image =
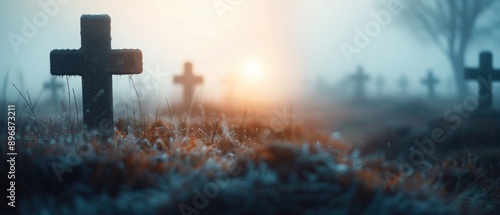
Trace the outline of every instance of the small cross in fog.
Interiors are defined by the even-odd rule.
[[[203,77],[199,76],[195,76],[193,73],[193,66],[191,62],[188,62],[184,64],[184,72],[182,76],[175,76],[174,79],[174,83],[183,85],[184,89],[183,94],[183,103],[184,107],[189,107],[190,105],[193,101],[194,93],[196,85],[204,83],[203,82]]]
[[[362,67],[360,65],[355,75],[352,76],[355,86],[354,91],[356,99],[364,99],[365,97],[365,84],[368,80],[369,78],[364,72]]]
[[[45,89],[49,90],[51,94],[51,96],[52,102],[56,103],[57,102],[58,92],[59,90],[64,88],[64,85],[58,81],[57,81],[55,77],[52,77],[50,81],[45,83],[43,87]]]
[[[428,89],[428,94],[430,98],[435,98],[435,87],[439,82],[439,81],[433,74],[432,70],[429,70],[428,74],[426,78],[422,80],[422,82]]]

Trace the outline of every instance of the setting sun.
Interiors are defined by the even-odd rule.
[[[236,97],[235,99],[246,104],[252,103],[254,105],[273,100],[273,81],[275,74],[271,73],[273,66],[259,59],[247,59],[249,58],[240,61],[235,69],[234,77],[229,78],[233,84],[233,88],[232,92]]]
[[[246,64],[245,65],[241,73],[243,80],[247,81],[251,83],[262,83],[264,78],[265,78],[263,69],[261,65],[262,64],[260,64],[256,62],[250,62]]]

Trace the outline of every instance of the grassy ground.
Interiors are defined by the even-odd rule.
[[[401,164],[387,158],[387,153],[372,150],[368,147],[353,148],[354,144],[317,131],[314,127],[302,125],[298,122],[287,122],[277,128],[269,124],[269,118],[251,116],[247,113],[236,114],[232,116],[195,114],[189,117],[161,112],[155,118],[144,120],[121,118],[117,120],[113,136],[107,139],[82,130],[75,117],[67,116],[58,120],[50,119],[39,121],[26,119],[24,128],[18,128],[23,139],[17,144],[19,153],[16,164],[18,214],[471,214],[494,214],[499,208],[500,193],[497,169],[475,163],[473,158],[465,159],[452,159],[435,162],[425,168],[417,168],[410,174],[402,169]],[[5,147],[0,154],[5,157]]]

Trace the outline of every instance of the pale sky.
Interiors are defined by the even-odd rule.
[[[194,72],[205,77],[205,83],[196,91],[199,98],[218,101],[223,97],[225,88],[221,83],[234,70],[238,79],[236,95],[247,100],[288,100],[301,96],[312,88],[305,83],[310,83],[319,76],[333,83],[351,74],[360,63],[373,79],[381,73],[388,81],[386,91],[395,91],[397,87],[396,80],[404,73],[410,80],[413,93],[418,94],[426,93],[420,81],[430,67],[443,82],[436,90],[443,93],[456,89],[449,83],[451,71],[446,58],[430,44],[421,44],[411,33],[401,29],[398,16],[394,14],[390,23],[381,30],[361,52],[352,56],[352,61],[348,62],[339,47],[341,43],[353,43],[356,27],[364,28],[367,23],[375,19],[369,13],[379,10],[366,0],[347,1],[341,0],[201,0],[147,0],[141,1],[123,0],[65,0],[69,3],[62,4],[55,0],[24,1],[0,0],[0,23],[0,78],[4,78],[9,69],[23,73],[11,73],[8,83],[15,83],[24,92],[29,91],[32,96],[41,95],[43,83],[50,79],[49,52],[54,49],[80,49],[79,21],[82,14],[110,14],[112,21],[112,45],[113,49],[136,48],[143,50],[145,72],[132,78],[142,96],[147,99],[164,101],[165,96],[174,101],[180,101],[181,87],[172,84],[173,75],[181,74],[184,61],[194,62]],[[487,49],[499,54],[495,58],[496,67],[500,67],[500,44],[482,40],[470,49],[467,58],[467,65],[476,66],[479,51]],[[115,99],[134,98],[135,94],[126,75],[113,78]],[[34,16],[39,18],[36,30],[29,35],[23,35],[24,19],[33,23]],[[71,77],[68,84],[81,96],[81,80],[77,77]],[[8,37],[14,34],[25,37],[27,43],[13,45]],[[38,2],[57,2],[57,8],[49,7],[54,13],[49,15]],[[8,93],[10,99],[18,99],[18,94],[9,84]],[[228,9],[222,13],[215,8]],[[43,14],[50,18],[44,21]]]

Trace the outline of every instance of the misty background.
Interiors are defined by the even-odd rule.
[[[0,77],[4,78],[10,70],[6,95],[8,101],[20,101],[20,96],[10,83],[15,83],[23,93],[28,92],[37,99],[49,99],[50,93],[43,89],[43,84],[51,79],[49,54],[52,49],[80,49],[80,15],[85,14],[110,14],[112,21],[112,49],[137,48],[143,51],[144,73],[131,78],[143,99],[161,106],[165,97],[174,102],[180,102],[182,86],[173,84],[173,76],[181,74],[185,61],[193,61],[194,73],[204,77],[204,84],[198,87],[196,97],[208,101],[223,101],[228,89],[222,80],[227,78],[231,70],[237,73],[249,65],[256,65],[265,77],[248,83],[238,83],[237,97],[245,101],[271,102],[276,101],[297,101],[317,92],[315,87],[318,79],[332,85],[337,84],[355,72],[361,64],[371,79],[367,87],[369,96],[375,95],[375,77],[383,76],[386,82],[384,92],[389,95],[400,93],[397,81],[403,75],[410,80],[409,93],[417,97],[426,95],[426,88],[420,83],[430,68],[441,81],[436,90],[438,95],[451,97],[456,93],[452,69],[445,55],[432,43],[421,38],[408,26],[403,17],[407,9],[403,7],[400,14],[393,14],[390,24],[381,27],[380,31],[359,54],[353,54],[351,61],[347,60],[340,47],[342,43],[354,44],[355,28],[364,29],[367,23],[375,20],[371,13],[386,9],[384,2],[361,0],[352,1],[334,0],[314,0],[302,1],[278,0],[274,1],[256,0],[229,1],[223,0],[196,1],[152,0],[141,1],[123,0],[100,1],[96,0],[81,1],[75,0],[58,1],[54,0],[25,1],[1,0],[0,15]],[[485,49],[494,52],[494,66],[500,67],[500,44],[496,38],[474,39],[465,56],[465,66],[478,66],[478,54]],[[46,13],[42,7],[49,2],[57,2],[57,11],[43,23],[26,43],[13,45],[11,35],[23,36],[22,29],[26,20],[33,22],[34,16]],[[115,103],[136,97],[129,76],[113,76]],[[81,78],[69,77],[69,87],[75,90],[77,97],[81,97]],[[59,78],[66,86],[66,77]],[[59,95],[67,98],[67,91]],[[222,14],[217,8],[226,8]],[[481,22],[490,22],[487,18]]]

